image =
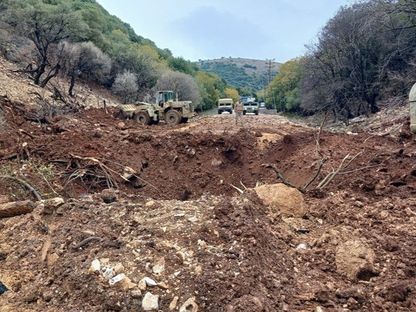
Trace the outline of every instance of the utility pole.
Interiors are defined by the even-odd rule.
[[[266,61],[268,69],[268,86],[269,86],[272,80],[272,71],[273,65],[275,61],[275,59],[266,59]],[[274,94],[271,90],[273,104],[273,108],[275,108],[276,107],[275,102]],[[267,89],[269,88],[266,88],[266,90],[265,94],[267,95]]]

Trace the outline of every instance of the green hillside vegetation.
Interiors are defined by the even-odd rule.
[[[112,88],[115,94],[129,94],[123,99],[131,101],[140,99],[152,91],[160,77],[165,73],[171,71],[178,71],[191,76],[193,80],[197,80],[201,99],[197,105],[201,108],[209,108],[214,105],[218,97],[224,93],[225,86],[222,80],[215,75],[209,74],[210,79],[196,79],[200,70],[196,65],[182,58],[173,56],[170,50],[157,47],[154,42],[136,34],[130,26],[108,12],[94,0],[1,0],[0,5],[0,53],[8,59],[20,64],[31,77],[36,84],[45,87],[57,76],[67,76],[71,82],[71,96],[78,79],[95,81],[108,88]],[[214,80],[217,89],[213,90],[211,80]],[[117,85],[113,89],[113,84],[117,79]]]
[[[367,115],[379,111],[381,103],[389,103],[391,98],[406,99],[416,76],[416,26],[416,2],[408,0],[398,1],[370,0],[342,7],[339,11],[327,24],[320,33],[316,44],[310,47],[308,53],[301,59],[291,61],[281,66],[281,71],[265,90],[268,104],[275,103],[278,111],[311,114],[324,111],[332,113],[335,119],[347,120],[363,114]]]
[[[269,68],[267,62],[264,60],[256,60],[240,58],[220,58],[222,59],[210,60],[200,60],[197,65],[203,70],[209,72],[214,73],[226,81],[229,85],[239,89],[244,93],[254,93],[264,88],[268,84],[269,74]],[[277,74],[279,66],[278,63],[273,62],[271,73],[272,78]]]

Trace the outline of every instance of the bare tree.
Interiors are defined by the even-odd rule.
[[[62,50],[58,49],[59,42],[69,38],[76,28],[75,15],[70,13],[62,7],[54,7],[43,4],[37,4],[23,9],[11,8],[3,17],[9,25],[13,26],[19,34],[29,39],[33,44],[35,48],[35,55],[32,63],[27,66],[26,71],[31,74],[35,84],[45,87],[52,78],[58,75],[61,68],[61,56]]]
[[[123,99],[124,103],[126,103],[130,101],[134,101],[137,99],[138,91],[138,80],[135,74],[132,73],[127,71],[121,74],[118,74],[112,86],[112,91],[117,95],[121,96]]]
[[[177,93],[181,100],[191,100],[196,107],[201,101],[201,95],[197,84],[194,78],[190,75],[178,72],[169,71],[163,74],[156,84],[156,88],[159,90],[171,90]]]

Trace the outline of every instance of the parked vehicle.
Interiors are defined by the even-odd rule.
[[[259,113],[259,103],[257,102],[248,102],[243,104],[244,106],[243,116],[244,115],[246,115],[248,113],[255,113],[253,114],[258,115]]]
[[[218,104],[218,114],[222,114],[224,112],[229,112],[231,115],[233,111],[233,100],[229,98],[224,98],[226,99],[219,99]]]

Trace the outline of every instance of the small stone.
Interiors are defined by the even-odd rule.
[[[65,200],[63,198],[60,197],[49,199],[42,201],[43,207],[41,213],[45,215],[50,215],[54,213],[54,212],[58,210],[58,208],[65,204]]]
[[[109,204],[117,201],[118,200],[116,192],[114,189],[106,189],[102,191],[100,195],[105,204]]]
[[[147,286],[152,287],[154,287],[158,285],[157,282],[152,279],[148,277],[145,277],[144,280]]]
[[[99,272],[101,269],[101,264],[99,260],[97,259],[96,259],[92,261],[89,271],[92,272]]]
[[[203,267],[199,265],[195,267],[195,274],[197,275],[201,275],[203,270],[202,268]]]
[[[116,274],[124,273],[125,268],[124,267],[121,263],[117,263],[114,267],[114,270]]]
[[[109,267],[108,268],[104,268],[103,273],[103,277],[107,280],[109,280],[114,277],[114,272],[113,268]]]
[[[145,206],[148,207],[153,207],[155,205],[155,201],[151,200],[147,202],[146,202]]]
[[[307,244],[303,243],[299,244],[296,248],[296,250],[307,250],[308,248]]]
[[[130,167],[125,167],[123,172],[122,176],[125,181],[130,181],[136,178],[137,172],[133,169]]]
[[[142,301],[142,307],[144,311],[148,311],[157,310],[159,309],[159,297],[158,295],[154,295],[149,292],[147,292],[144,297]]]
[[[164,272],[165,268],[165,260],[163,257],[159,259],[153,267],[152,269],[154,274],[160,274]]]
[[[126,124],[124,122],[120,122],[117,124],[117,128],[120,130],[125,130],[126,128]]]
[[[169,310],[171,311],[175,310],[178,304],[179,298],[178,296],[175,296],[169,305]]]
[[[138,285],[134,283],[129,279],[131,278],[125,277],[120,283],[121,288],[126,291],[129,290],[135,289],[137,286]],[[141,291],[139,289],[139,291],[141,295]]]
[[[109,284],[112,286],[122,281],[126,278],[125,274],[121,273],[123,274],[119,274],[115,276],[109,280]]]
[[[165,290],[169,288],[167,284],[165,282],[161,282],[157,284],[158,287]]]
[[[323,308],[319,306],[318,305],[315,309],[315,312],[324,312]]]
[[[139,290],[133,290],[132,292],[131,290],[131,295],[132,297],[137,299],[140,298],[141,298],[142,294],[143,293]]]
[[[147,285],[145,279],[141,279],[143,280],[140,280],[138,284],[138,288],[142,291],[145,291],[147,287]]]
[[[217,159],[213,159],[211,162],[211,166],[216,167],[220,167],[223,163],[222,161]]]
[[[48,267],[52,267],[59,259],[59,255],[55,254],[57,253],[51,253],[53,254],[48,254],[47,257],[47,265]]]
[[[194,297],[190,298],[180,307],[179,312],[197,312],[198,310],[198,306],[195,301],[196,299],[197,298]]]

